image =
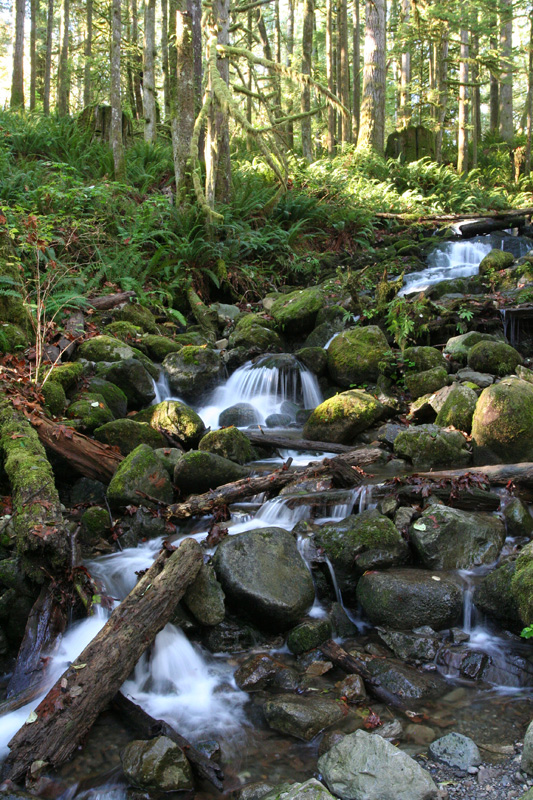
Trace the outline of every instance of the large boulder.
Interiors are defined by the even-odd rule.
[[[309,571],[298,550],[294,537],[284,529],[272,527],[254,530],[228,537],[221,542],[214,557],[214,567],[226,596],[241,613],[245,613],[262,627],[285,629],[294,625],[313,603],[315,594],[313,582]]]
[[[114,507],[123,507],[131,504],[139,505],[142,497],[136,492],[139,490],[157,499],[170,504],[173,498],[173,491],[169,476],[163,464],[148,444],[141,444],[122,461],[108,486],[107,495],[110,504]]]
[[[462,592],[454,582],[444,576],[436,576],[433,572],[417,569],[396,569],[380,572],[369,572],[362,576],[357,587],[357,597],[367,615],[373,624],[397,630],[406,630],[428,625],[437,630],[453,625],[458,619],[462,611]]]
[[[480,275],[489,275],[494,272],[509,268],[514,262],[515,258],[512,253],[498,249],[493,249],[480,261],[479,270]]]
[[[377,682],[381,686],[389,692],[394,695],[408,701],[421,701],[433,699],[446,693],[447,685],[440,675],[428,672],[423,672],[394,659],[386,658],[376,659],[372,658],[367,661],[367,668],[371,675]],[[362,658],[361,653],[357,653],[358,657]]]
[[[422,372],[436,368],[446,368],[447,363],[441,352],[435,348],[427,346],[414,346],[406,348],[403,352],[404,369],[408,372],[414,371],[418,372]]]
[[[474,460],[476,464],[497,463],[517,463],[533,460],[533,385],[520,379],[508,378],[490,386],[481,393],[477,403],[472,422],[472,436],[474,448]]]
[[[249,403],[238,403],[227,408],[220,413],[218,423],[221,427],[231,426],[242,427],[246,427],[257,424],[262,418],[255,407]]]
[[[304,427],[303,434],[305,438],[317,441],[332,442],[343,444],[351,444],[357,435],[368,428],[384,414],[385,410],[381,403],[365,391],[359,390],[350,390],[333,396],[322,403],[312,412]]]
[[[134,351],[130,346],[112,336],[100,335],[87,340],[81,344],[78,349],[78,357],[95,362],[117,362],[123,359],[129,359],[134,357]]]
[[[502,377],[514,373],[518,365],[522,364],[522,356],[512,347],[504,342],[486,341],[481,341],[470,349],[467,361],[468,367],[475,371],[482,373],[487,373]]]
[[[250,353],[279,352],[283,350],[283,343],[279,335],[274,329],[274,325],[273,321],[257,314],[249,314],[240,318],[237,322],[234,330],[230,335],[228,343],[228,348],[241,348]]]
[[[362,384],[376,381],[379,376],[379,365],[385,355],[390,349],[385,336],[378,326],[369,326],[362,328],[355,328],[342,333],[333,340],[328,349],[328,371],[333,383],[344,388],[348,388],[355,384]]]
[[[135,410],[147,405],[155,399],[154,381],[144,365],[136,358],[128,358],[109,365],[101,365],[99,376],[119,387],[126,396],[129,409]]]
[[[515,571],[511,581],[511,591],[517,605],[520,618],[523,624],[527,626],[533,623],[533,542],[529,542],[522,550],[516,561]]]
[[[223,368],[220,351],[202,346],[187,346],[175,353],[171,353],[165,357],[162,366],[165,373],[168,377],[170,388],[178,395],[186,400],[197,402],[200,395],[214,388],[221,379],[223,372]]]
[[[324,303],[323,295],[320,289],[315,287],[306,289],[294,291],[275,300],[271,308],[270,313],[279,329],[291,336],[295,336],[308,333],[313,329],[317,315]]]
[[[207,433],[201,440],[198,446],[198,450],[214,453],[242,465],[252,460],[254,456],[250,441],[246,435],[236,427],[232,426]]]
[[[117,447],[124,456],[128,455],[132,451],[141,444],[148,444],[152,449],[163,448],[167,443],[164,437],[158,432],[145,423],[139,423],[129,418],[125,418],[109,422],[95,429],[94,435],[97,440],[106,444]]]
[[[328,787],[334,795],[342,800],[436,800],[439,796],[438,790],[429,773],[423,769],[409,756],[382,737],[360,730],[345,737],[318,759],[318,767]]]
[[[411,541],[423,565],[429,569],[443,570],[458,569],[469,569],[475,566],[491,563],[497,560],[505,539],[505,527],[501,519],[491,514],[468,512],[438,504],[431,504],[425,510],[419,519],[412,523],[409,533]]]
[[[183,455],[176,465],[174,471],[174,483],[183,495],[192,494],[200,494],[225,484],[239,480],[249,475],[249,470],[223,457],[210,452],[191,450]]]
[[[203,421],[194,410],[182,402],[173,400],[165,400],[138,413],[134,420],[138,422],[146,422],[154,429],[168,436],[171,440],[175,440],[186,449],[196,448],[206,429]]]
[[[341,590],[347,596],[353,596],[358,578],[368,569],[385,568],[401,565],[407,561],[409,556],[408,546],[391,520],[376,510],[367,510],[357,515],[350,516],[342,520],[323,524],[315,533],[316,542],[322,547],[333,564]]]
[[[466,364],[469,351],[477,344],[482,341],[496,341],[495,337],[489,334],[486,334],[475,331],[472,331],[453,337],[448,340],[444,349],[444,354],[449,356],[455,361],[461,364]]]
[[[447,396],[437,414],[436,423],[438,426],[445,427],[451,426],[468,434],[471,432],[472,420],[478,397],[475,391],[471,388],[462,384],[455,384]]]
[[[170,739],[164,736],[160,736],[150,740],[131,741],[122,752],[122,768],[128,781],[144,790],[150,790],[164,792],[193,790],[194,784],[191,767],[184,753],[179,746]]]
[[[447,384],[448,380],[448,373],[444,367],[439,366],[420,372],[407,374],[405,378],[405,385],[414,400],[424,395],[436,392]]]
[[[123,391],[115,384],[100,377],[92,377],[88,384],[88,391],[102,395],[107,405],[111,411],[115,419],[125,417],[127,413],[127,398]]]
[[[263,707],[264,714],[270,728],[306,741],[313,739],[319,732],[333,724],[341,722],[345,715],[345,710],[340,703],[332,699],[316,697],[306,697],[295,695],[283,695],[267,700]]]
[[[192,584],[186,590],[183,601],[190,612],[199,623],[206,626],[216,625],[223,621],[225,613],[224,593],[220,584],[217,580],[212,566],[203,564]]]
[[[473,600],[477,609],[497,621],[508,629],[520,631],[521,623],[517,600],[512,591],[512,581],[515,573],[516,565],[514,561],[506,561],[493,570],[482,578],[476,587]]]
[[[394,452],[398,457],[410,459],[416,469],[430,469],[440,467],[458,467],[467,465],[470,461],[471,456],[467,449],[467,443],[465,437],[457,431],[447,431],[433,424],[413,426],[398,434],[394,441]]]
[[[178,352],[183,346],[183,344],[163,336],[152,334],[146,334],[142,340],[142,346],[146,349],[148,356],[156,362],[161,363],[168,354]]]

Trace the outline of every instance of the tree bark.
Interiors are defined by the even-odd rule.
[[[526,108],[526,149],[524,170],[526,175],[529,175],[531,171],[531,156],[532,142],[533,120],[533,9],[530,13],[529,23],[530,25],[529,49],[528,58],[528,90]]]
[[[363,89],[362,94],[361,125],[358,142],[357,149],[372,149],[382,155],[384,151],[385,116],[385,76],[386,60],[385,0],[366,0],[366,14]]]
[[[84,57],[85,55],[84,72],[83,99],[84,107],[90,106],[92,99],[92,50],[93,28],[93,0],[87,0],[86,7],[86,36],[84,46]]]
[[[340,73],[338,78],[339,92],[339,97],[344,106],[348,109],[350,108],[350,72],[348,46],[348,15],[347,4],[348,0],[339,0],[339,59]],[[341,138],[342,142],[350,142],[352,138],[352,128],[351,115],[341,114]]]
[[[244,430],[244,432],[252,444],[257,445],[270,446],[295,450],[332,452],[330,453],[340,454],[354,451],[352,447],[333,443],[319,442],[303,439],[294,439],[288,436],[282,436],[276,435],[264,430],[260,432],[248,430]]]
[[[286,61],[288,67],[292,66],[294,51],[295,10],[295,6],[296,0],[288,0],[288,14],[287,25],[286,46],[287,54]],[[291,119],[287,124],[287,142],[289,149],[294,150],[294,124]],[[287,110],[288,116],[292,116],[293,112],[293,102],[289,92],[289,100]]]
[[[437,48],[436,67],[436,101],[437,103],[435,116],[437,125],[436,138],[436,150],[435,157],[437,162],[441,164],[442,158],[442,147],[444,128],[448,99],[448,69],[449,31],[447,22],[442,22],[439,28],[439,43]]]
[[[16,782],[22,780],[34,761],[44,761],[56,768],[69,758],[88,732],[99,714],[109,703],[146,649],[169,620],[189,584],[194,580],[203,562],[202,550],[196,541],[187,538],[173,553],[164,550],[126,598],[113,612],[105,626],[55,684],[35,711],[37,718],[33,723],[24,725],[9,743],[10,753],[5,763],[5,776]]]
[[[122,5],[121,0],[112,0],[112,31],[111,54],[111,82],[110,93],[111,115],[111,144],[113,155],[115,181],[122,181],[125,177],[125,163],[122,120],[121,85],[121,37],[122,21],[121,17]]]
[[[333,0],[326,0],[326,29],[325,33],[327,86],[329,91],[335,95],[334,74],[334,61],[335,53],[333,37]],[[336,114],[335,109],[332,105],[328,105],[327,148],[330,158],[335,154]]]
[[[161,57],[163,80],[164,104],[164,115],[166,121],[170,118],[170,82],[169,59],[169,0],[161,0]]]
[[[169,22],[170,48],[169,56],[170,86],[171,130],[176,188],[176,202],[179,203],[188,185],[187,166],[190,160],[190,148],[196,114],[195,109],[195,88],[192,20],[187,10],[186,0],[170,0],[170,18]]]
[[[70,32],[69,34],[70,16],[70,0],[62,0],[60,30],[60,47],[58,69],[57,108],[59,116],[68,116],[70,108],[70,75],[69,54]]]
[[[156,54],[155,35],[155,6],[156,0],[144,0],[144,39],[143,62],[143,101],[144,135],[145,141],[155,143],[157,135],[156,116],[155,71],[155,58]]]
[[[401,127],[406,127],[409,125],[412,111],[411,106],[410,86],[411,82],[411,55],[407,41],[407,32],[410,22],[410,18],[411,4],[410,0],[402,0],[401,5],[400,23],[403,31],[403,50],[401,54],[400,71],[400,79],[399,122]]]
[[[46,31],[46,47],[43,92],[43,114],[48,115],[50,111],[50,91],[51,77],[52,55],[52,43],[54,12],[54,0],[48,0],[47,26]]]
[[[499,89],[498,76],[495,69],[491,67],[490,74],[489,116],[489,129],[491,133],[497,133],[499,128]],[[497,29],[497,14],[493,11],[489,11],[489,23],[491,32],[490,41],[490,48],[495,54],[498,50]]]
[[[512,33],[513,19],[512,0],[500,0],[500,70],[499,93],[499,130],[501,138],[509,143],[514,137],[513,118],[513,112],[512,41]]]
[[[314,26],[314,0],[304,0],[304,10],[302,40],[302,58],[301,71],[303,75],[311,76],[312,64],[313,32]],[[311,118],[309,115],[302,118],[301,125],[302,153],[304,158],[310,163],[313,159],[313,152],[311,132]],[[311,109],[311,93],[309,85],[304,85],[302,89],[301,109],[302,113],[307,114]]]
[[[360,61],[361,54],[360,51],[360,0],[353,0],[353,55],[352,59],[353,63],[353,91],[352,114],[352,136],[353,140],[357,145],[360,125],[361,90]]]
[[[459,91],[458,134],[457,145],[458,143],[458,152],[457,171],[459,174],[468,172],[468,102],[468,70],[469,48],[469,31],[463,28],[460,33],[461,46],[460,44]]]
[[[88,302],[91,307],[97,310],[108,310],[115,307],[120,304],[126,302],[131,298],[136,297],[136,293],[133,289],[129,291],[115,294],[105,295],[97,297],[89,298]]]
[[[134,115],[139,121],[142,117],[143,113],[142,86],[142,59],[141,50],[139,46],[138,11],[138,7],[137,0],[131,0],[131,11],[132,27],[131,31],[132,41],[132,54],[133,88],[135,100]]]
[[[24,79],[23,74],[24,52],[24,30],[25,8],[25,0],[16,0],[14,7],[14,27],[13,50],[13,61],[10,106],[11,109],[24,109]]]
[[[459,469],[443,470],[433,472],[417,473],[420,478],[428,478],[434,480],[451,480],[465,476],[469,474],[480,474],[486,477],[491,484],[501,485],[505,485],[510,481],[521,487],[530,488],[533,486],[533,462],[524,462],[520,463],[505,465],[488,465],[484,466]]]
[[[39,4],[39,0],[30,0],[30,14],[31,18],[30,39],[30,110],[33,111],[36,107],[37,63],[36,44],[37,34],[37,24]]]
[[[209,65],[208,90],[211,94],[212,100],[208,116],[206,141],[205,146],[206,180],[205,196],[207,204],[210,209],[214,209],[215,201],[227,203],[230,197],[231,181],[231,169],[229,145],[229,122],[227,109],[223,108],[214,94],[213,81],[220,77],[228,86],[229,82],[229,60],[216,55],[215,63],[213,63],[213,46],[215,42],[219,45],[227,45],[229,41],[229,0],[214,0],[212,11],[213,15],[208,47],[208,59]]]

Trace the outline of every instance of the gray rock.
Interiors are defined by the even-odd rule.
[[[494,376],[487,373],[481,373],[469,368],[463,368],[457,372],[457,377],[459,381],[474,383],[481,389],[487,388],[489,386],[494,382]]]
[[[197,402],[200,395],[215,387],[222,376],[222,363],[220,351],[200,346],[191,345],[183,348],[178,352],[169,354],[164,360],[162,366],[168,378],[171,389],[186,400]]]
[[[437,672],[423,672],[408,666],[394,659],[379,658],[369,660],[367,667],[372,676],[379,681],[380,685],[391,693],[405,700],[418,701],[433,699],[442,695],[447,691],[447,685]]]
[[[426,663],[433,662],[441,644],[432,629],[428,628],[428,633],[424,633],[396,631],[388,631],[382,628],[377,628],[378,634],[382,640],[394,653],[397,657],[405,661],[413,661],[419,663]]]
[[[452,732],[432,742],[429,746],[429,753],[431,757],[448,765],[462,770],[466,772],[472,767],[479,765],[482,760],[478,747],[472,739],[456,732]]]
[[[428,425],[413,426],[399,434],[394,441],[394,454],[402,458],[409,458],[417,469],[430,469],[438,467],[456,467],[468,464],[471,458],[470,453],[466,450],[467,445],[465,437],[457,431],[447,431],[435,425],[427,424]]]
[[[374,736],[363,731],[356,731],[334,746],[318,760],[318,767],[332,793],[343,800],[432,800],[439,796],[438,790],[429,773],[422,769],[413,759],[380,736]]]
[[[147,741],[132,741],[126,747],[122,755],[122,765],[124,773],[129,781],[140,788],[157,790],[165,792],[190,790],[194,788],[192,773],[190,765],[181,748],[170,739],[163,736]]]
[[[369,572],[362,576],[357,587],[357,597],[367,615],[374,624],[397,630],[406,630],[428,625],[437,630],[448,627],[454,623],[462,612],[462,592],[451,580],[428,571],[417,569],[396,569],[380,572]]]
[[[240,613],[245,612],[259,625],[279,629],[287,628],[296,623],[314,601],[314,585],[310,574],[298,550],[293,535],[280,528],[271,527],[254,530],[228,537],[219,545],[213,560],[216,573],[229,600],[238,607]]]
[[[217,580],[212,566],[203,564],[197,576],[187,589],[183,599],[186,606],[197,621],[202,625],[213,626],[223,621],[225,615],[224,593],[221,586]]]
[[[264,797],[264,800],[333,800],[333,797],[319,780],[312,778],[303,783],[293,783],[290,788],[276,787]]]
[[[249,470],[223,457],[211,452],[196,450],[184,454],[177,463],[174,470],[174,484],[184,494],[194,493],[199,494],[227,483],[241,479],[249,475]]]
[[[245,427],[256,424],[260,420],[260,416],[254,405],[247,403],[238,403],[222,411],[219,417],[218,424],[222,427],[234,426],[237,427]]]
[[[263,706],[263,711],[268,724],[272,729],[309,742],[322,730],[344,719],[345,713],[341,704],[334,700],[310,696],[287,695],[285,696],[278,696],[268,700]]]
[[[524,536],[530,538],[533,536],[533,519],[528,509],[520,499],[515,497],[510,500],[505,507],[503,511],[503,515],[505,522],[508,536],[515,537]]]
[[[505,540],[505,527],[500,519],[490,514],[468,512],[432,503],[423,513],[421,517],[411,524],[409,532],[411,541],[425,567],[438,570],[459,569],[468,569],[475,566],[496,561]]]
[[[521,769],[529,775],[533,775],[533,720],[528,727],[524,739],[524,743],[521,761]]]
[[[138,409],[150,404],[155,398],[155,393],[153,380],[144,365],[135,358],[128,358],[109,365],[102,365],[98,372],[99,376],[119,387],[126,396],[129,409]]]

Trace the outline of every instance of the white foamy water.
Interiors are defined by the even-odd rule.
[[[399,293],[400,296],[423,290],[441,281],[465,277],[470,277],[478,273],[479,265],[482,259],[493,249],[494,245],[490,240],[484,241],[477,239],[473,240],[447,242],[435,248],[428,256],[428,266],[425,270],[410,273],[405,276],[404,284]]]

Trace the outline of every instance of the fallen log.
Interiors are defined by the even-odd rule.
[[[528,207],[519,209],[512,209],[504,211],[500,211],[488,212],[484,214],[451,214],[429,215],[418,215],[414,213],[390,212],[377,212],[374,216],[380,219],[394,219],[421,222],[452,222],[471,219],[499,219],[509,217],[529,216],[533,215],[533,207]]]
[[[242,431],[248,438],[252,444],[257,445],[269,446],[286,449],[304,451],[330,452],[336,454],[340,454],[350,452],[354,448],[347,446],[333,443],[317,442],[311,440],[301,439],[294,439],[288,436],[280,436],[261,429],[260,432],[247,430]]]
[[[119,691],[112,700],[112,709],[118,712],[121,718],[125,718],[141,739],[148,739],[160,736],[165,736],[175,742],[184,752],[198,777],[205,779],[222,792],[224,775],[220,766],[197,750],[190,742],[178,733],[165,721],[153,718],[139,706]]]
[[[486,465],[484,466],[416,473],[419,478],[429,478],[435,480],[452,480],[470,475],[484,475],[489,483],[497,485],[505,485],[510,482],[525,488],[533,488],[533,462],[523,462],[514,464]]]
[[[258,494],[276,492],[297,479],[319,478],[331,475],[335,483],[337,475],[337,484],[344,488],[348,485],[348,472],[351,467],[352,486],[361,484],[365,476],[360,467],[369,465],[382,458],[383,452],[377,448],[359,448],[334,458],[312,463],[303,469],[290,470],[285,467],[265,476],[246,478],[224,485],[201,495],[191,495],[183,502],[169,505],[159,503],[168,518],[179,519],[206,515],[216,509]]]
[[[74,470],[84,476],[98,480],[108,484],[124,457],[110,446],[89,438],[67,426],[55,423],[43,416],[33,415],[30,420],[44,446],[64,458]]]
[[[387,494],[396,493],[400,502],[411,504],[421,502],[430,494],[435,496],[454,508],[467,511],[492,512],[497,511],[500,506],[501,500],[500,495],[474,487],[457,490],[453,485],[454,481],[450,481],[443,487],[439,481],[426,478],[423,484],[415,485],[401,485],[401,478],[391,493],[389,484]]]
[[[89,298],[87,299],[90,306],[97,310],[108,310],[136,296],[136,292],[132,290],[125,292]]]
[[[357,674],[362,678],[369,691],[376,699],[387,704],[405,711],[407,708],[404,702],[399,697],[383,687],[380,682],[369,670],[365,660],[347,652],[334,641],[330,639],[319,646],[319,649],[326,658],[349,674]]]
[[[524,228],[527,219],[523,216],[507,216],[501,219],[483,218],[471,222],[459,223],[456,227],[459,231],[461,236],[465,239],[472,238],[476,236],[504,230],[508,228]]]
[[[25,776],[34,761],[41,761],[55,768],[69,758],[88,732],[100,712],[108,705],[143,653],[171,617],[186,588],[195,578],[203,562],[202,551],[197,542],[187,538],[176,551],[163,550],[154,563],[144,574],[130,593],[113,612],[105,626],[57,681],[27,721],[9,743],[10,753],[4,764],[4,777],[17,783]]]

